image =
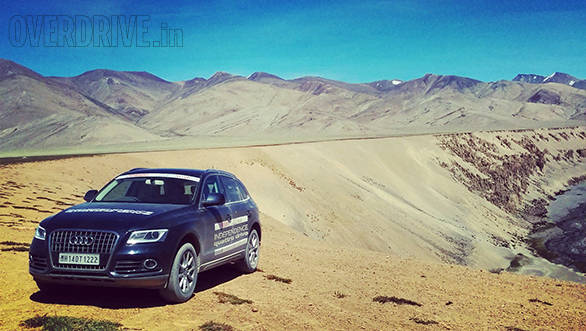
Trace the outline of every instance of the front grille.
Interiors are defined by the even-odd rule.
[[[114,247],[117,237],[116,233],[96,231],[70,231],[56,231],[52,233],[50,238],[51,250],[52,252],[69,253],[89,253],[110,254]],[[86,245],[73,243],[75,237],[92,238],[91,244]]]
[[[112,232],[98,231],[62,230],[58,230],[51,233],[49,239],[49,243],[52,266],[58,269],[77,270],[100,271],[105,270],[110,259],[118,238],[117,234]],[[63,264],[59,263],[59,253],[71,253],[94,254],[99,254],[100,258],[99,265]]]

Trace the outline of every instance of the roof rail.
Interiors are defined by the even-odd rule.
[[[235,176],[232,173],[222,170],[210,168],[209,168],[204,171],[207,173],[215,173],[227,175],[231,176]]]

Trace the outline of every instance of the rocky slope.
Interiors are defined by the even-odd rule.
[[[566,226],[582,228],[581,221],[556,224],[546,217],[546,208],[548,201],[554,200],[556,195],[586,178],[586,132],[582,129],[534,130],[519,130],[513,133],[507,132],[449,135],[441,136],[441,145],[456,158],[448,162],[442,162],[442,166],[450,171],[454,179],[462,183],[472,192],[483,197],[505,211],[514,218],[521,221],[520,226],[530,230],[522,238],[531,253],[519,251],[510,264],[501,269],[518,270],[529,264],[536,257],[543,257],[555,263],[562,263],[579,272],[585,272],[581,259],[573,254],[581,244],[581,238],[575,238],[570,241],[570,234],[580,236],[580,232]],[[494,239],[504,247],[511,247],[511,243],[498,237]],[[559,256],[560,252],[566,252],[565,256]],[[558,242],[565,239],[564,245]],[[559,241],[554,243],[553,236]],[[530,270],[535,267],[526,267]]]

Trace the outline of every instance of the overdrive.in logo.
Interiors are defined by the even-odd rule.
[[[183,47],[183,30],[179,28],[170,28],[167,23],[160,23],[160,34],[155,38],[149,38],[150,15],[114,15],[110,16],[100,15],[87,16],[83,15],[14,15],[9,19],[8,34],[9,42],[14,47],[134,47]]]

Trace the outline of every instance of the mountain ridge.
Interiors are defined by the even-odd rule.
[[[170,82],[145,71],[119,71],[104,69],[91,70],[72,77],[43,76],[10,60],[0,60],[0,134],[3,138],[0,150],[52,146],[68,146],[80,144],[112,145],[121,142],[154,141],[176,137],[220,136],[237,137],[345,137],[376,136],[401,133],[541,127],[548,126],[582,125],[586,116],[586,91],[561,83],[574,76],[550,75],[548,83],[533,84],[521,80],[511,81],[486,82],[462,76],[428,74],[410,81],[383,80],[367,83],[348,83],[315,76],[307,76],[288,80],[265,72],[256,72],[247,77],[219,71],[207,78],[196,77],[184,82]]]

